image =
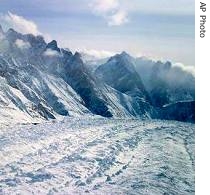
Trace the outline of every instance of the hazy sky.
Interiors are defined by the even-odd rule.
[[[194,0],[102,0],[0,0],[0,22],[5,29],[11,27],[15,28],[24,33],[30,32],[36,34],[43,34],[48,40],[52,39],[56,39],[61,47],[67,47],[74,51],[76,50],[83,51],[103,56],[109,55],[111,53],[120,52],[124,50],[135,56],[146,56],[154,59],[167,60],[183,63],[187,65],[194,65]]]

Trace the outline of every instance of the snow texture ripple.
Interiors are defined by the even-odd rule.
[[[183,195],[194,194],[194,125],[189,123],[184,123],[171,121],[126,119],[108,119],[97,117],[99,118],[67,118],[61,121],[55,121],[34,125],[18,125],[15,127],[0,130],[0,194],[19,194],[23,195],[38,194],[82,194],[115,195],[119,194],[146,195]]]

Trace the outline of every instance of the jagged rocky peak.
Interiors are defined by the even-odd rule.
[[[160,61],[158,61],[152,66],[151,73],[152,77],[155,76],[156,77],[159,72],[162,68],[164,64]]]
[[[39,35],[36,36],[32,34],[28,34],[24,35],[29,42],[33,44],[34,42],[34,44],[38,43],[44,45],[46,45],[46,43],[43,36]]]
[[[170,61],[166,61],[165,63],[160,61],[157,61],[154,67],[160,69],[166,70],[166,71],[171,69],[172,67],[172,65]]]
[[[119,53],[120,56],[127,57],[131,57],[127,52],[123,51],[122,51],[120,55]]]
[[[110,58],[108,61],[119,59],[127,59],[132,57],[127,53],[124,51],[119,54],[117,54],[111,57]]]
[[[76,65],[80,65],[84,66],[84,63],[83,63],[81,54],[79,52],[75,52],[75,54],[74,54],[72,59],[75,65],[76,62]]]
[[[167,61],[164,63],[160,61],[157,61],[157,63],[155,63],[152,69],[151,75],[152,75],[151,81],[152,79],[154,83],[155,82],[157,82],[153,79],[156,78],[156,79],[158,78],[162,78],[162,79],[166,78],[168,74],[169,74],[172,69],[172,65],[171,62]]]
[[[52,40],[51,42],[47,44],[46,48],[49,49],[54,50],[58,52],[60,52],[60,48],[58,47],[57,42],[56,40]]]
[[[172,65],[171,62],[167,61],[164,65],[164,68],[167,69],[171,69]]]
[[[56,117],[59,115],[66,115],[74,113],[80,115],[80,114],[91,113],[107,117],[116,116],[135,116],[156,117],[156,108],[152,107],[154,102],[160,102],[157,97],[161,97],[161,100],[165,100],[165,94],[170,86],[164,84],[170,82],[164,77],[165,73],[170,72],[171,67],[171,63],[153,62],[148,75],[148,83],[152,79],[155,83],[151,83],[151,90],[148,91],[141,79],[145,74],[144,70],[137,73],[136,64],[136,59],[125,52],[116,55],[98,65],[95,74],[89,71],[87,65],[83,60],[81,53],[77,52],[73,54],[67,49],[59,48],[57,42],[53,40],[47,44],[43,37],[30,34],[22,34],[10,29],[3,34],[3,46],[0,52],[3,54],[0,58],[0,77],[3,77],[2,83],[9,89],[2,91],[8,102],[13,102],[16,113],[24,112],[26,116],[43,117],[47,119]],[[17,39],[21,39],[20,43],[30,45],[26,50],[18,47]],[[179,94],[184,94],[180,84],[171,89],[177,94],[177,87],[181,89]],[[52,54],[53,56],[59,51],[59,57],[44,57]],[[171,101],[163,101],[162,105],[173,102],[174,96]],[[165,82],[161,85],[162,82],[156,82],[160,80]],[[157,71],[153,73],[154,66]],[[53,50],[47,53],[47,49]],[[153,92],[152,89],[158,89]],[[153,101],[149,100],[151,96]],[[180,108],[176,106],[171,108]],[[166,93],[167,98],[169,93]],[[0,31],[3,31],[1,27]],[[190,100],[190,98],[184,98]]]
[[[119,54],[116,54],[116,58],[117,57],[128,60],[134,59],[131,57],[132,56],[128,54],[128,53],[124,51]]]
[[[23,35],[20,33],[19,33],[13,29],[11,28],[9,29],[8,30],[5,34],[7,39],[8,40],[12,42],[16,41],[16,39],[21,39]]]
[[[110,58],[107,62],[108,63],[103,64],[97,68],[96,73],[97,74],[106,70],[109,71],[113,72],[115,74],[116,72],[122,76],[122,78],[124,74],[131,73],[136,73],[135,69],[134,60],[129,54],[123,51],[122,53],[118,54],[115,55]]]
[[[80,53],[76,51],[74,55],[75,58],[81,58],[81,54]]]
[[[4,33],[6,38],[10,43],[14,43],[15,41],[19,39],[25,41],[23,42],[27,42],[31,44],[29,45],[36,50],[40,50],[40,51],[44,49],[46,47],[46,43],[43,36],[39,35],[36,36],[32,34],[22,34],[18,32],[11,28],[5,33]]]
[[[19,33],[12,28],[9,28],[6,33],[7,34],[13,34],[11,33],[17,34],[21,34]]]
[[[64,56],[72,57],[71,56],[73,55],[71,51],[67,48],[64,48],[66,49],[61,48],[61,51]]]
[[[98,67],[95,72],[98,77],[99,78],[107,84],[119,91],[134,96],[142,97],[146,99],[149,99],[147,93],[141,80],[141,79],[140,75],[136,72],[132,57],[128,54],[125,52],[120,53],[122,54],[118,54],[110,58],[110,60],[106,63]]]

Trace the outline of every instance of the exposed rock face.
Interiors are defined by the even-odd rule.
[[[96,83],[96,81],[89,72],[85,65],[84,65],[80,55],[77,51],[74,56],[72,56],[70,61],[65,64],[63,73],[62,74],[66,82],[73,87],[73,88],[81,97],[84,101],[86,106],[89,110],[95,114],[101,115],[106,117],[110,117],[113,116],[108,109],[104,100],[99,98],[99,94],[101,90],[99,88]]]
[[[175,103],[181,100],[193,100],[194,90],[193,85],[194,77],[185,74],[185,78],[174,84],[174,79],[170,79],[172,67],[169,62],[164,64],[160,62],[155,63],[151,62],[149,70],[144,69],[138,64],[138,60],[123,52],[112,57],[105,63],[97,67],[95,73],[91,72],[87,65],[83,62],[81,54],[77,52],[73,55],[68,49],[59,48],[57,42],[54,40],[47,44],[42,36],[35,36],[30,34],[24,35],[10,28],[5,34],[0,26],[0,94],[0,113],[5,113],[7,109],[8,115],[11,119],[21,115],[23,120],[40,119],[40,120],[56,118],[60,116],[95,114],[107,117],[123,117],[156,118],[163,118],[163,114],[168,119],[183,120],[190,121],[185,117],[177,116],[175,112],[180,106],[165,107],[161,110],[162,106],[168,103]],[[186,111],[186,115],[190,114],[190,110]]]
[[[177,66],[173,66],[170,62],[163,63],[159,61],[155,62],[147,59],[137,58],[135,64],[137,72],[140,74],[145,87],[149,93],[153,104],[156,107],[161,107],[166,104],[173,103],[180,101],[191,101],[195,99],[195,79],[194,75],[190,72],[182,69],[182,68]]]
[[[136,113],[135,112],[131,105],[133,100],[120,92],[115,90],[96,79],[89,71],[83,62],[79,53],[77,52],[73,55],[70,51],[58,48],[56,40],[47,44],[41,36],[25,35],[18,33],[12,29],[5,33],[4,39],[0,43],[0,47],[5,46],[1,51],[0,60],[0,76],[4,79],[4,83],[9,89],[13,89],[24,97],[24,102],[19,96],[17,104],[16,94],[11,93],[9,99],[4,90],[3,97],[7,97],[8,101],[8,108],[12,102],[12,108],[16,110],[21,110],[25,115],[29,115],[30,117],[49,118],[55,118],[60,115],[80,115],[88,113],[96,114],[107,117],[117,116],[118,117],[129,117]],[[27,44],[28,48],[22,48],[17,45],[17,40],[21,40],[21,44]],[[50,49],[51,53],[45,53]],[[53,52],[56,51],[59,55]]]
[[[148,100],[148,95],[143,84],[139,75],[136,71],[134,65],[132,64],[131,57],[127,54],[124,52],[122,53],[110,58],[107,63],[104,64],[97,68],[96,73],[101,79],[114,88],[119,91],[133,96],[137,96],[144,99]]]
[[[101,79],[101,80],[115,89],[131,97],[135,103],[135,109],[139,115],[148,114],[152,116],[156,115],[154,110],[151,106],[151,100],[149,95],[145,88],[144,84],[142,82],[140,75],[136,72],[134,64],[134,62],[131,56],[124,52],[120,53],[122,54],[118,54],[112,57],[104,64],[98,67],[95,72],[96,72],[97,77]]]
[[[182,102],[178,102],[164,106],[161,110],[160,112],[162,116],[162,119],[173,120],[188,122],[195,122],[195,101],[184,101]]]
[[[51,42],[47,44],[46,49],[50,49],[55,51],[60,52],[60,50],[57,45],[57,42],[55,40],[51,41]]]

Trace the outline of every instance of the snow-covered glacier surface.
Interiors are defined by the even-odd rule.
[[[115,195],[120,194],[165,195],[177,195],[194,194],[194,125],[189,123],[184,123],[172,121],[125,119],[116,119],[94,118],[89,117],[85,118],[66,118],[61,121],[53,121],[40,124],[17,125],[10,128],[4,128],[0,130],[0,194],[27,194],[82,194]]]

